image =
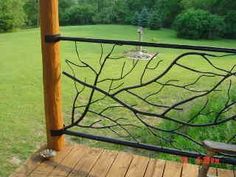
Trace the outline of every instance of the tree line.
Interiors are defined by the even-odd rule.
[[[236,38],[236,0],[144,0],[146,1],[140,0],[59,0],[60,24],[65,25],[103,24],[128,24],[146,27],[154,30],[161,28],[172,28],[176,29],[178,36],[181,37],[197,39],[198,38],[210,38],[221,37]],[[16,28],[24,28],[35,27],[39,25],[38,14],[39,0],[0,0],[0,32],[10,31]]]

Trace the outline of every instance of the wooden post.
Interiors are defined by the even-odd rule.
[[[58,4],[58,0],[40,0],[40,15],[41,37],[43,68],[43,72],[44,94],[44,98],[45,112],[46,122],[47,140],[48,148],[53,149],[58,151],[62,149],[64,145],[64,136],[52,137],[49,130],[55,130],[62,129],[64,124],[62,115],[61,102],[61,72],[60,53],[60,49],[59,42],[51,43],[45,43],[45,35],[52,35],[59,34],[59,27]]]

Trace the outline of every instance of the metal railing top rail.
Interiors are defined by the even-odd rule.
[[[236,49],[234,48],[213,47],[209,46],[201,46],[193,45],[173,44],[163,43],[143,42],[135,41],[121,40],[101,39],[92,38],[72,37],[62,36],[58,34],[59,35],[47,35],[45,36],[45,40],[47,43],[51,43],[61,41],[74,41],[83,42],[94,43],[107,44],[126,45],[137,46],[156,47],[162,48],[181,49],[194,50],[201,51],[220,52],[228,53],[232,53],[236,54]]]

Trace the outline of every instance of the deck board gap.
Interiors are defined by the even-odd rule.
[[[132,158],[126,171],[124,175],[124,177],[126,176],[133,161],[134,157],[132,154]]]
[[[76,165],[77,164],[78,164],[83,157],[89,150],[87,147],[83,146],[75,146],[77,147],[73,148],[70,154],[66,156],[64,160],[55,168],[51,172],[48,176],[68,176],[73,170]]]
[[[107,177],[108,174],[115,161],[116,160],[119,153],[117,153],[114,159],[113,160],[113,161],[110,166],[108,170],[105,175],[105,177]]]
[[[165,162],[162,174],[161,176],[164,177],[165,172],[166,168],[166,160]]]
[[[150,162],[150,157],[146,166],[145,171],[143,177],[145,177],[145,175],[147,172],[148,167]]]
[[[70,176],[70,175],[75,168],[79,163],[81,160],[86,154],[86,153],[81,156],[81,157],[75,164],[72,168],[70,172],[66,175],[66,177]],[[88,151],[88,150],[87,149],[87,151]]]
[[[182,177],[183,173],[183,170],[184,166],[182,162],[182,165],[180,173],[180,177]]]
[[[96,160],[92,165],[92,166],[89,170],[87,175],[86,176],[86,177],[89,176],[89,175],[93,169],[96,165],[98,161],[104,152],[104,149],[103,149],[99,156]]]

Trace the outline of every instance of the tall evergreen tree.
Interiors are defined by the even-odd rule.
[[[140,14],[136,11],[132,19],[132,23],[133,25],[138,26],[139,24],[139,22]]]
[[[158,11],[153,11],[151,15],[150,14],[149,27],[151,30],[156,30],[161,28],[161,19],[159,14]]]
[[[139,24],[138,25],[142,27],[148,27],[149,19],[150,15],[146,7],[144,7],[141,12],[139,16]]]

